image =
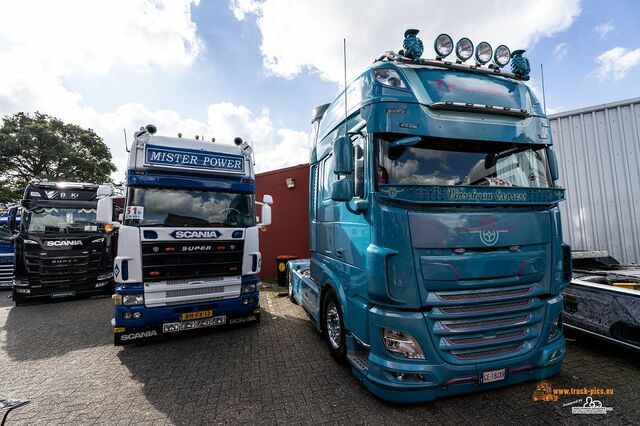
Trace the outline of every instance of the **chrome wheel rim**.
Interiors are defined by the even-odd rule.
[[[334,349],[340,349],[340,334],[341,336],[340,318],[338,310],[334,302],[330,301],[327,308],[326,319],[326,327],[329,340],[331,344]]]
[[[292,283],[292,274],[293,273],[289,272],[288,277],[288,294],[291,298],[293,294]]]

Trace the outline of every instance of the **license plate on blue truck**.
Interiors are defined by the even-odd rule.
[[[506,377],[506,369],[502,368],[504,369],[493,370],[480,373],[480,383],[488,383],[500,381],[504,380]]]

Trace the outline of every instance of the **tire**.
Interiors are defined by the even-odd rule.
[[[298,303],[293,294],[293,272],[289,269],[287,279],[288,277],[288,295],[289,299],[292,303],[297,305]]]
[[[24,301],[22,297],[18,296],[16,292],[14,290],[12,293],[12,299],[15,305],[16,306],[20,306],[24,304]]]
[[[332,357],[338,362],[342,364],[346,363],[346,335],[343,320],[343,312],[337,297],[334,291],[329,289],[324,299],[322,316],[323,322],[324,337]]]

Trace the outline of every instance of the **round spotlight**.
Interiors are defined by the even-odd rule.
[[[439,58],[445,58],[452,53],[454,45],[452,38],[447,34],[443,33],[438,36],[435,40],[434,44],[434,48]]]
[[[464,62],[469,59],[473,56],[474,46],[472,42],[469,38],[464,37],[459,40],[456,45],[456,55],[458,59]]]
[[[234,139],[234,143],[237,147],[238,146],[242,145],[243,141],[242,138],[238,137],[235,137]]]
[[[510,59],[511,53],[508,47],[504,45],[499,45],[495,50],[493,58],[495,64],[500,67],[504,67],[509,63]]]
[[[157,130],[156,126],[152,124],[148,124],[146,127],[146,129],[150,134],[154,134],[158,131]]]
[[[480,64],[483,65],[487,63],[491,60],[493,52],[492,48],[488,42],[484,42],[479,43],[476,49],[475,54],[476,61]]]

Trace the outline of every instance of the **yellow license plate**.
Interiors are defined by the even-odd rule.
[[[213,315],[213,311],[211,310],[205,310],[207,311],[203,311],[184,313],[182,315],[182,319],[183,321],[200,319],[212,317]]]

